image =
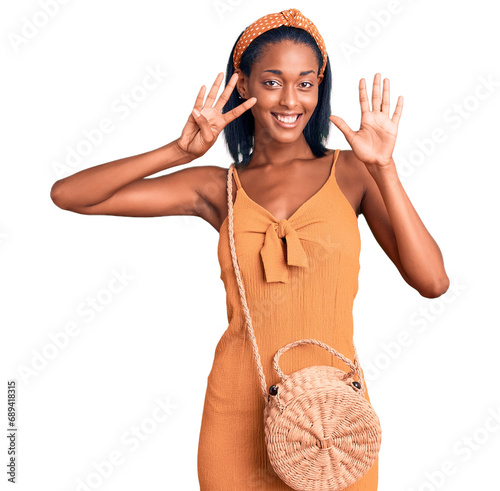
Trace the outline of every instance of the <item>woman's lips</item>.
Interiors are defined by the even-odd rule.
[[[281,127],[286,128],[295,128],[299,123],[301,119],[302,115],[302,113],[298,115],[297,119],[292,123],[286,123],[282,121],[279,120],[275,114],[276,113],[271,113],[275,122]]]

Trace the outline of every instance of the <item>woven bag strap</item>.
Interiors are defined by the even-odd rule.
[[[248,330],[259,375],[262,390],[265,401],[267,402],[268,397],[267,392],[267,387],[255,336],[246,299],[242,278],[237,259],[235,247],[233,224],[233,210],[232,187],[232,172],[235,164],[231,164],[228,171],[227,178],[228,213],[228,223],[230,248],[238,286],[245,316]]]
[[[254,332],[248,307],[243,283],[236,253],[234,237],[234,221],[233,210],[232,187],[232,174],[235,166],[233,162],[228,169],[227,178],[228,221],[229,241],[231,254],[244,313],[246,320],[246,324],[249,334],[260,380],[262,390],[265,401],[267,402],[268,398],[266,381]],[[284,376],[278,365],[278,360],[281,354],[292,347],[307,343],[320,345],[334,354],[343,361],[351,368],[351,372],[346,374],[346,378],[353,376],[353,368],[357,372],[360,383],[362,381],[362,374],[356,348],[353,343],[354,355],[354,362],[353,364],[346,358],[335,350],[324,343],[314,340],[307,339],[294,342],[280,349],[275,356],[275,369],[280,377],[284,380]],[[362,391],[364,394],[364,383],[362,383]]]

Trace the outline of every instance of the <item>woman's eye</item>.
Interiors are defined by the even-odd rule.
[[[279,85],[279,84],[277,81],[273,80],[269,80],[264,82],[263,83],[263,84],[269,87],[275,87]],[[313,86],[314,85],[310,82],[303,82],[298,85],[302,86],[304,88],[308,88]],[[275,85],[270,85],[272,84],[277,84]],[[304,84],[308,84],[309,85],[304,85]]]

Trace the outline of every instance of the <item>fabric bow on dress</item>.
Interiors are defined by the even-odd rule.
[[[266,282],[279,282],[286,283],[288,280],[288,266],[308,267],[308,259],[297,233],[288,220],[283,219],[278,222],[274,222],[270,223],[265,233],[264,244],[260,251],[265,273]],[[286,239],[286,245],[283,243],[282,238]]]

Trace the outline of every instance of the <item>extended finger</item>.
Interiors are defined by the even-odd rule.
[[[215,81],[211,89],[205,102],[205,106],[209,107],[211,108],[214,102],[218,92],[223,79],[224,75],[221,71],[217,76]]]
[[[203,102],[206,90],[206,88],[204,84],[200,89],[200,90],[197,96],[195,103],[193,107],[199,111],[203,108]]]
[[[238,79],[238,74],[234,73],[231,77],[221,95],[215,104],[214,108],[220,111],[222,111],[230,96],[235,86]]]
[[[257,97],[252,97],[246,101],[230,111],[224,114],[224,120],[226,125],[228,124],[238,117],[251,107],[257,102]]]
[[[382,112],[388,116],[389,116],[390,100],[390,86],[389,79],[385,78],[387,79],[384,79],[383,89],[382,102]]]
[[[395,110],[393,114],[392,121],[398,125],[401,117],[403,106],[403,96],[399,96]]]
[[[204,141],[208,143],[212,142],[213,138],[213,133],[211,129],[210,125],[207,119],[200,112],[195,109],[193,109],[192,113],[194,118],[200,129],[201,135]]]
[[[376,73],[374,79],[372,91],[372,110],[375,111],[380,111],[381,109],[380,83],[380,77],[381,79],[380,73]]]
[[[366,82],[364,78],[363,77],[360,81],[359,86],[359,97],[361,109],[362,114],[370,110],[369,109],[368,97],[366,89]]]

